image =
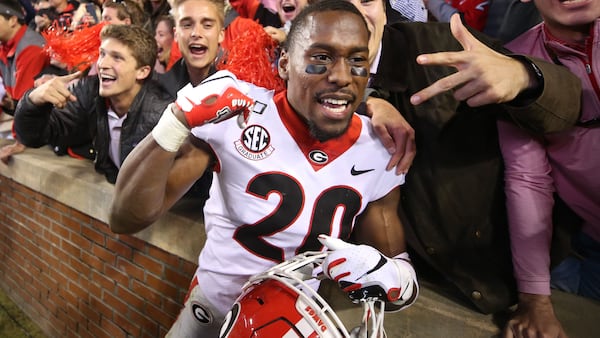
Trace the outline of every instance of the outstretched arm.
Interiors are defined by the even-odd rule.
[[[458,15],[451,17],[450,26],[453,35],[460,43],[464,50],[457,52],[443,52],[418,55],[417,63],[426,66],[446,66],[453,67],[458,71],[443,78],[414,94],[410,99],[412,104],[418,105],[443,92],[452,90],[455,98],[473,107],[499,103],[503,103],[507,111],[518,124],[536,133],[556,132],[573,126],[579,117],[581,88],[580,80],[564,67],[547,62],[518,56],[513,57],[499,53],[488,47],[474,37],[463,25]],[[509,50],[503,50],[508,54]]]
[[[428,100],[432,97],[448,90],[454,90],[454,97],[460,101],[465,101],[471,106],[481,106],[487,104],[508,102],[516,98],[519,93],[537,85],[535,77],[531,76],[525,64],[518,60],[494,51],[475,38],[462,23],[458,14],[454,14],[450,21],[450,27],[453,35],[460,43],[464,50],[457,52],[443,52],[419,55],[416,60],[419,64],[428,66],[435,65],[449,66],[456,68],[456,72],[435,82],[429,86],[414,94],[411,98],[411,103],[417,105]]]
[[[98,94],[98,90],[91,77],[80,79],[77,84],[69,87],[69,83],[80,76],[80,71],[69,75],[55,77],[41,85],[27,92],[20,101],[15,111],[14,129],[20,142],[29,147],[39,147],[49,143],[54,144],[80,144],[92,138],[87,127],[90,113],[93,109],[93,100]]]

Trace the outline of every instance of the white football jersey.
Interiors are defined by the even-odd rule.
[[[394,171],[384,170],[391,157],[373,131],[369,119],[355,114],[347,131],[343,136],[322,143],[311,137],[307,127],[288,104],[285,91],[276,95],[271,91],[249,84],[249,94],[257,102],[245,128],[240,130],[235,117],[217,124],[208,124],[191,130],[195,136],[208,142],[216,155],[217,161],[209,198],[204,207],[207,240],[199,258],[198,279],[208,299],[224,313],[228,311],[241,291],[241,287],[248,278],[304,251],[324,250],[317,237],[320,233],[346,239],[352,231],[355,219],[365,208],[369,202],[379,199],[404,182],[404,175],[397,176]]]

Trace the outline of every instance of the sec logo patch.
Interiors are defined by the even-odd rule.
[[[244,157],[251,160],[261,160],[266,158],[274,151],[274,147],[271,144],[271,140],[269,132],[266,129],[259,125],[252,125],[245,128],[241,135],[241,139],[234,142],[236,150]]]

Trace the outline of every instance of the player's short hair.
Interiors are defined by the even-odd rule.
[[[329,11],[338,11],[351,13],[356,15],[360,18],[369,34],[368,26],[361,12],[351,3],[346,0],[322,0],[313,3],[305,7],[292,21],[290,30],[282,47],[287,50],[296,43],[296,40],[303,37],[299,34],[307,23],[307,19],[317,13]]]
[[[109,38],[114,38],[129,48],[137,63],[137,67],[148,66],[154,68],[157,56],[157,43],[153,36],[145,29],[140,26],[134,25],[125,25],[111,24],[103,27],[100,34],[100,39],[103,41]]]

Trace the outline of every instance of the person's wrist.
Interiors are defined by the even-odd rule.
[[[44,104],[45,102],[39,97],[38,97],[36,89],[34,89],[26,96],[32,104],[36,106],[40,106]]]
[[[541,70],[529,57],[522,55],[514,54],[509,56],[519,62],[524,66],[528,76],[526,88],[521,91],[512,101],[511,103],[518,106],[522,105],[526,105],[534,101],[542,94],[544,87],[544,78]]]
[[[551,305],[551,300],[550,295],[537,294],[525,293],[520,292],[518,295],[519,304],[524,305],[530,306],[539,305]]]
[[[175,104],[169,104],[163,113],[159,121],[153,129],[151,133],[152,136],[158,145],[166,151],[171,152],[177,152],[190,134],[190,130],[176,115],[178,109]],[[179,111],[180,115],[182,113],[180,109]]]

